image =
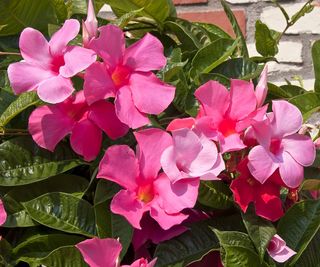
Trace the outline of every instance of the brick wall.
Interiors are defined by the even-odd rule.
[[[313,88],[313,73],[311,55],[311,44],[316,40],[320,39],[320,7],[316,7],[312,13],[308,14],[304,17],[284,35],[280,43],[279,52],[277,56],[279,63],[272,62],[268,63],[269,69],[270,80],[279,84],[285,83],[284,79],[293,80],[293,76],[303,76],[305,88]],[[261,19],[265,23],[272,29],[279,31],[283,30],[285,26],[285,21],[279,10],[268,0],[227,0],[235,14],[241,28],[247,39],[250,56],[257,55],[254,43],[254,24],[257,19]],[[177,7],[179,17],[193,21],[207,22],[219,25],[225,29],[228,33],[232,34],[232,28],[223,11],[219,0],[173,0]],[[290,16],[298,11],[305,2],[305,0],[282,0],[281,3],[285,8]]]

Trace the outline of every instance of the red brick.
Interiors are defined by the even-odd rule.
[[[232,26],[223,10],[218,10],[214,11],[210,11],[188,12],[182,12],[178,13],[178,17],[194,22],[199,22],[215,24],[223,29],[232,36],[236,36],[235,35],[233,31]],[[245,11],[243,10],[233,10],[233,12],[244,35],[246,35],[246,18]]]
[[[208,3],[208,0],[173,0],[173,3],[176,5],[186,5],[197,4],[201,4]]]

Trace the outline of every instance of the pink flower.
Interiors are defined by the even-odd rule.
[[[257,99],[257,107],[262,107],[266,98],[268,90],[267,82],[267,78],[268,68],[266,64],[259,78],[259,81],[256,87],[255,91],[255,95]]]
[[[301,128],[302,122],[302,116],[299,110],[293,105],[285,101],[280,100],[278,101],[273,101],[273,113],[267,115],[267,117],[264,121],[256,122],[253,126],[255,136],[260,145],[254,147],[250,152],[248,157],[249,161],[248,166],[251,173],[260,183],[264,183],[271,175],[277,168],[283,181],[289,188],[297,188],[301,183],[303,179],[303,166],[310,166],[313,162],[315,158],[315,147],[310,137],[295,133]]]
[[[1,199],[0,200],[0,226],[4,224],[7,218],[7,214],[5,209],[4,206],[4,205]]]
[[[245,145],[241,139],[241,136],[246,128],[248,128],[251,124],[253,119],[260,120],[264,117],[267,106],[258,109],[263,97],[258,100],[255,95],[253,83],[240,80],[231,80],[231,85],[230,92],[222,85],[215,81],[210,81],[198,88],[195,93],[196,98],[200,101],[200,109],[196,123],[196,128],[199,130],[209,138],[219,142],[221,152],[237,151],[245,148]]]
[[[193,128],[193,130],[186,128],[178,128],[179,126],[183,126],[181,120],[175,120],[169,124],[169,128],[175,128],[172,132],[173,144],[164,151],[161,158],[161,165],[163,170],[172,182],[187,178],[195,178],[199,177],[203,180],[213,180],[218,179],[217,176],[226,168],[222,156],[218,151],[215,143]],[[184,122],[188,122],[185,118]]]
[[[165,230],[184,221],[188,216],[180,212],[184,209],[193,207],[196,201],[198,193],[199,179],[185,179],[172,184],[168,178],[164,173],[158,173],[161,167],[160,162],[160,158],[164,150],[172,144],[172,139],[170,135],[164,131],[152,128],[134,133],[138,143],[136,156],[131,148],[125,145],[118,145],[110,147],[100,163],[98,177],[108,179],[121,185],[124,189],[119,191],[114,197],[111,203],[111,209],[114,213],[123,215],[135,228],[141,229],[140,222],[145,212],[150,212],[150,216],[158,222],[161,227]]]
[[[115,101],[116,113],[120,120],[132,128],[137,128],[150,123],[147,114],[158,114],[165,110],[174,98],[175,88],[162,82],[150,71],[161,69],[166,63],[166,59],[163,53],[163,47],[160,41],[150,34],[147,34],[140,40],[126,49],[124,35],[121,29],[113,25],[108,25],[100,28],[100,37],[91,41],[90,47],[95,50],[104,62],[96,62],[87,69],[85,76],[84,90],[88,103],[91,104],[99,100],[111,97],[115,97]]]
[[[15,93],[18,94],[28,91],[36,90],[40,98],[45,102],[54,103],[62,102],[71,95],[74,89],[70,78],[74,76],[78,73],[84,70],[96,60],[96,55],[94,51],[82,47],[74,46],[67,46],[68,43],[77,36],[80,28],[79,22],[73,18],[65,22],[62,28],[55,33],[49,42],[44,37],[39,31],[29,28],[24,29],[20,36],[19,45],[21,54],[24,60],[20,62],[11,64],[8,68],[8,74],[11,85]]]
[[[119,256],[122,249],[122,246],[120,242],[114,239],[108,238],[102,239],[96,238],[88,239],[81,242],[76,245],[77,248],[81,253],[86,263],[91,267],[119,267]],[[122,265],[122,267],[152,267],[156,264],[156,259],[149,263],[146,259],[141,258],[130,265]]]
[[[128,127],[120,122],[115,114],[114,105],[103,100],[97,102],[90,106],[87,105],[84,96],[83,91],[79,91],[74,98],[73,96],[61,103],[53,105],[39,107],[33,111],[29,118],[29,131],[36,143],[43,148],[53,151],[58,143],[67,135],[71,133],[70,139],[73,150],[80,155],[87,161],[93,160],[98,154],[100,150],[102,139],[102,130],[112,139],[119,138],[127,133]]]
[[[247,166],[248,162],[247,157],[242,161],[241,161],[237,167],[237,171],[241,173],[237,178],[232,181],[230,188],[234,195],[235,202],[239,205],[243,212],[246,212],[248,207],[251,202],[253,202],[255,207],[256,213],[257,215],[269,220],[273,221],[277,220],[283,216],[283,212],[282,203],[280,197],[280,190],[283,185],[278,173],[279,172],[274,173],[263,185],[253,177],[250,173]]]
[[[92,0],[89,0],[88,3],[87,19],[84,21],[82,21],[82,35],[83,43],[84,47],[90,47],[90,41],[97,36],[98,30],[98,22],[96,17]]]
[[[297,253],[291,249],[287,246],[286,247],[286,243],[278,234],[274,235],[269,244],[267,250],[270,256],[276,261],[280,263],[282,263],[286,261],[294,255]]]

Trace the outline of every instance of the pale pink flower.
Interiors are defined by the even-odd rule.
[[[267,78],[268,68],[266,64],[259,78],[259,81],[255,89],[255,93],[257,101],[257,107],[262,107],[266,98],[268,90],[267,82]]]
[[[13,64],[9,65],[8,70],[8,74],[11,85],[15,93],[18,94],[28,91],[36,90],[40,98],[45,102],[54,103],[62,102],[71,95],[74,89],[70,78],[89,67],[96,59],[96,54],[92,50],[77,46],[68,46],[69,42],[76,37],[80,28],[80,24],[76,19],[65,20],[65,22],[61,29],[54,34],[49,42],[45,38],[40,32],[32,28],[28,28],[24,29],[20,36],[19,45],[21,54],[24,60]]]
[[[161,165],[163,170],[172,182],[187,178],[199,178],[202,180],[213,180],[218,179],[217,176],[226,168],[222,157],[217,148],[215,143],[193,128],[192,130],[184,127],[179,129],[178,127],[181,122],[180,120],[174,120],[169,126],[169,128],[173,128],[174,124],[178,124],[172,132],[173,144],[164,151],[161,158]]]
[[[250,152],[248,158],[249,160],[248,167],[253,176],[262,184],[279,168],[280,175],[285,185],[291,188],[297,188],[301,183],[303,179],[303,167],[311,165],[315,158],[315,147],[310,137],[302,135],[297,133],[301,127],[302,123],[302,116],[300,111],[294,105],[282,100],[272,102],[273,113],[267,114],[267,119],[253,124],[253,128],[256,139],[260,145],[254,147]]]
[[[96,62],[87,69],[85,76],[84,90],[88,103],[91,104],[99,100],[111,97],[115,97],[115,102],[116,112],[120,120],[132,128],[137,128],[150,123],[147,114],[158,114],[165,110],[174,98],[175,88],[169,85],[164,83],[156,77],[152,70],[158,70],[165,66],[166,59],[163,53],[163,47],[160,41],[152,35],[148,33],[140,40],[129,47],[125,49],[125,41],[124,34],[121,29],[114,25],[109,25],[99,28],[100,33],[99,37],[91,41],[90,47],[96,51],[103,60],[103,62]]]
[[[98,22],[95,14],[93,2],[94,1],[90,0],[88,2],[87,19],[84,21],[82,21],[82,32],[83,46],[85,47],[89,47],[90,49],[90,41],[97,36],[98,30]]]
[[[95,238],[91,238],[93,239],[88,239],[81,242],[76,245],[77,248],[81,253],[86,263],[91,267],[116,267],[120,266],[119,262],[119,258],[122,247],[121,243],[115,239],[107,238],[103,239]],[[130,265],[122,265],[122,267],[152,267],[156,264],[156,259],[155,259],[149,263],[143,258],[137,260]]]
[[[286,261],[294,255],[297,253],[287,246],[286,247],[286,243],[278,234],[274,235],[269,244],[267,250],[268,254],[276,261],[282,263]]]
[[[7,218],[7,214],[5,209],[4,206],[4,205],[1,199],[0,200],[0,226],[4,224]]]
[[[150,216],[165,230],[184,221],[188,216],[180,212],[186,208],[192,208],[195,204],[198,193],[199,179],[185,179],[172,184],[168,178],[164,173],[159,173],[161,167],[160,162],[160,158],[164,150],[172,144],[172,138],[168,133],[162,130],[152,128],[134,133],[138,143],[136,156],[132,149],[125,145],[118,145],[109,147],[100,163],[98,177],[108,179],[121,185],[124,189],[119,191],[114,197],[111,203],[111,208],[112,212],[122,215],[137,229],[141,229],[140,222],[145,212],[150,212]]]
[[[58,143],[66,136],[71,133],[70,142],[73,149],[78,154],[83,156],[86,161],[94,160],[100,151],[102,139],[102,130],[112,139],[116,139],[126,134],[128,130],[127,126],[120,122],[115,113],[114,105],[104,100],[99,101],[90,106],[86,102],[84,96],[83,91],[79,91],[75,96],[72,96],[63,102],[55,105],[47,105],[36,108],[29,117],[29,131],[33,139],[41,147],[53,151]]]

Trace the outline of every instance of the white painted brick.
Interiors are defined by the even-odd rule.
[[[291,64],[284,63],[270,62],[268,64],[268,68],[269,72],[280,72],[297,71],[301,71],[303,67],[295,65]]]
[[[308,90],[309,91],[310,91],[314,90],[314,87],[315,79],[304,79],[303,82],[304,89]],[[274,84],[279,86],[283,85],[286,85],[287,83],[283,80],[281,81],[271,82],[274,83]],[[296,80],[291,80],[290,82],[294,85],[300,86],[300,83]]]
[[[115,19],[116,17],[113,12],[110,6],[111,5],[104,4],[106,5],[103,5],[101,9],[99,11],[97,15],[100,18],[111,20],[111,19]]]
[[[298,21],[294,26],[290,27],[287,33],[290,34],[309,33],[316,34],[320,34],[320,7],[315,7],[311,13],[307,14]],[[286,26],[285,18],[284,17],[279,9],[275,7],[268,7],[263,10],[261,16],[261,20],[268,25],[271,29],[276,30],[282,32]],[[304,3],[298,3],[294,4],[287,4],[283,5],[284,8],[290,16],[296,13],[302,7]]]
[[[278,47],[279,51],[276,57],[279,62],[286,63],[302,63],[303,61],[302,56],[302,52],[303,46],[301,42],[283,41],[281,42],[280,42]],[[248,48],[250,56],[259,56],[259,55],[255,48],[255,43],[250,43],[252,44],[248,44]]]
[[[244,4],[251,3],[264,2],[271,1],[269,0],[227,0],[228,3],[235,4]]]

